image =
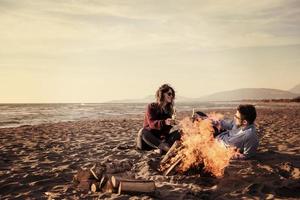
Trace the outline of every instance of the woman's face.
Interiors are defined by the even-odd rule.
[[[171,89],[168,90],[170,91],[168,91],[163,94],[164,96],[164,101],[167,103],[171,103],[173,101],[174,97],[174,95]]]

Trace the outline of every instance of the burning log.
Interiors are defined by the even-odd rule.
[[[213,136],[214,130],[213,125],[210,119],[203,119],[199,121],[192,121],[188,117],[180,122],[183,134],[181,138],[181,142],[175,142],[160,163],[159,170],[165,175],[167,175],[174,171],[179,172],[186,172],[189,170],[198,169],[203,170],[210,173],[214,176],[219,177],[223,177],[225,167],[229,165],[230,158],[235,154],[234,148],[230,148],[225,146],[221,141],[215,140]],[[197,167],[201,166],[201,168]]]
[[[182,155],[178,154],[183,148],[183,146],[181,142],[180,141],[176,141],[169,150],[161,161],[160,163],[159,170],[164,173],[165,176],[167,176],[171,171],[175,169],[177,165],[179,165],[183,158]]]
[[[131,180],[129,181],[121,180],[119,184],[118,193],[118,194],[129,193],[151,193],[155,192],[155,188],[156,189],[154,181],[149,181]]]
[[[175,141],[174,143],[166,154],[163,158],[160,163],[162,164],[165,163],[171,158],[176,155],[176,153],[180,150],[182,146],[181,147],[181,142],[179,141]]]
[[[179,165],[182,160],[182,158],[178,158],[178,160],[177,160],[165,171],[163,175],[165,176],[169,175],[169,173],[173,171],[176,167],[177,166]]]

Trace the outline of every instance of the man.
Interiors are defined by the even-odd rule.
[[[231,146],[236,147],[239,151],[241,153],[236,155],[235,159],[245,159],[249,158],[254,155],[255,155],[259,142],[256,132],[256,128],[255,127],[254,122],[256,118],[256,108],[252,105],[239,105],[235,114],[233,120],[222,120],[220,121],[212,116],[208,116],[204,113],[199,111],[195,113],[194,120],[199,120],[208,118],[212,120],[213,124],[214,132],[214,137],[223,143],[227,146]]]
[[[236,159],[245,159],[249,158],[255,154],[259,143],[258,137],[256,133],[256,128],[254,122],[256,118],[256,108],[252,105],[239,105],[236,112],[234,116],[234,120],[229,121],[223,120],[219,121],[221,128],[227,130],[223,132],[216,136],[216,139],[220,140],[227,146],[231,146],[235,147],[239,150],[240,154],[237,155]]]

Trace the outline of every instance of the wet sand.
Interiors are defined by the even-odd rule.
[[[250,160],[240,161],[232,161],[230,166],[226,168],[224,177],[219,179],[198,174],[190,175],[177,175],[165,177],[152,167],[153,162],[159,158],[159,154],[152,151],[141,152],[135,149],[135,137],[142,124],[143,116],[136,116],[130,119],[89,120],[85,121],[55,123],[32,126],[24,126],[16,128],[0,128],[0,199],[108,199],[239,199],[243,198],[252,199],[296,199],[300,198],[300,106],[291,107],[285,106],[284,107],[258,108],[257,124],[260,143],[258,154]],[[84,192],[77,190],[72,180],[78,169],[82,167],[90,168],[96,162],[108,162],[112,160],[126,160],[134,166],[127,172],[136,178],[154,180],[158,190],[150,196],[144,194],[133,196],[135,195]],[[227,116],[231,116],[235,113],[235,109],[228,110],[217,110]],[[177,117],[189,116],[191,113],[179,113]]]

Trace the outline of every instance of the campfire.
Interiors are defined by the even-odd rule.
[[[217,140],[213,136],[214,128],[211,120],[205,119],[193,122],[190,118],[185,118],[179,123],[183,133],[181,141],[176,141],[167,153],[163,158],[160,163],[159,170],[165,175],[172,173],[183,173],[193,168],[197,168],[199,166],[203,166],[203,170],[211,174],[216,177],[223,177],[225,168],[229,165],[230,158],[236,154],[235,148],[227,147],[224,144]],[[209,118],[220,119],[222,116],[218,114],[211,114]]]
[[[216,177],[223,177],[225,168],[229,165],[230,159],[236,154],[236,150],[233,148],[227,147],[222,143],[215,139],[213,135],[214,131],[214,128],[211,120],[205,119],[193,121],[189,118],[185,118],[179,124],[183,133],[181,141],[176,141],[160,162],[159,169],[164,175],[168,176],[171,172],[176,173],[183,173],[192,169],[196,169],[200,166],[203,171],[211,174]],[[125,160],[121,161],[115,160],[117,161],[109,161],[94,165],[90,170],[80,170],[74,178],[74,179],[78,184],[78,188],[89,189],[94,192],[102,191],[103,192],[114,192],[119,194],[126,193],[154,193],[156,189],[154,181],[136,179],[131,177],[127,177],[125,172],[130,170],[133,164]],[[214,114],[209,117],[218,119],[222,116]]]

